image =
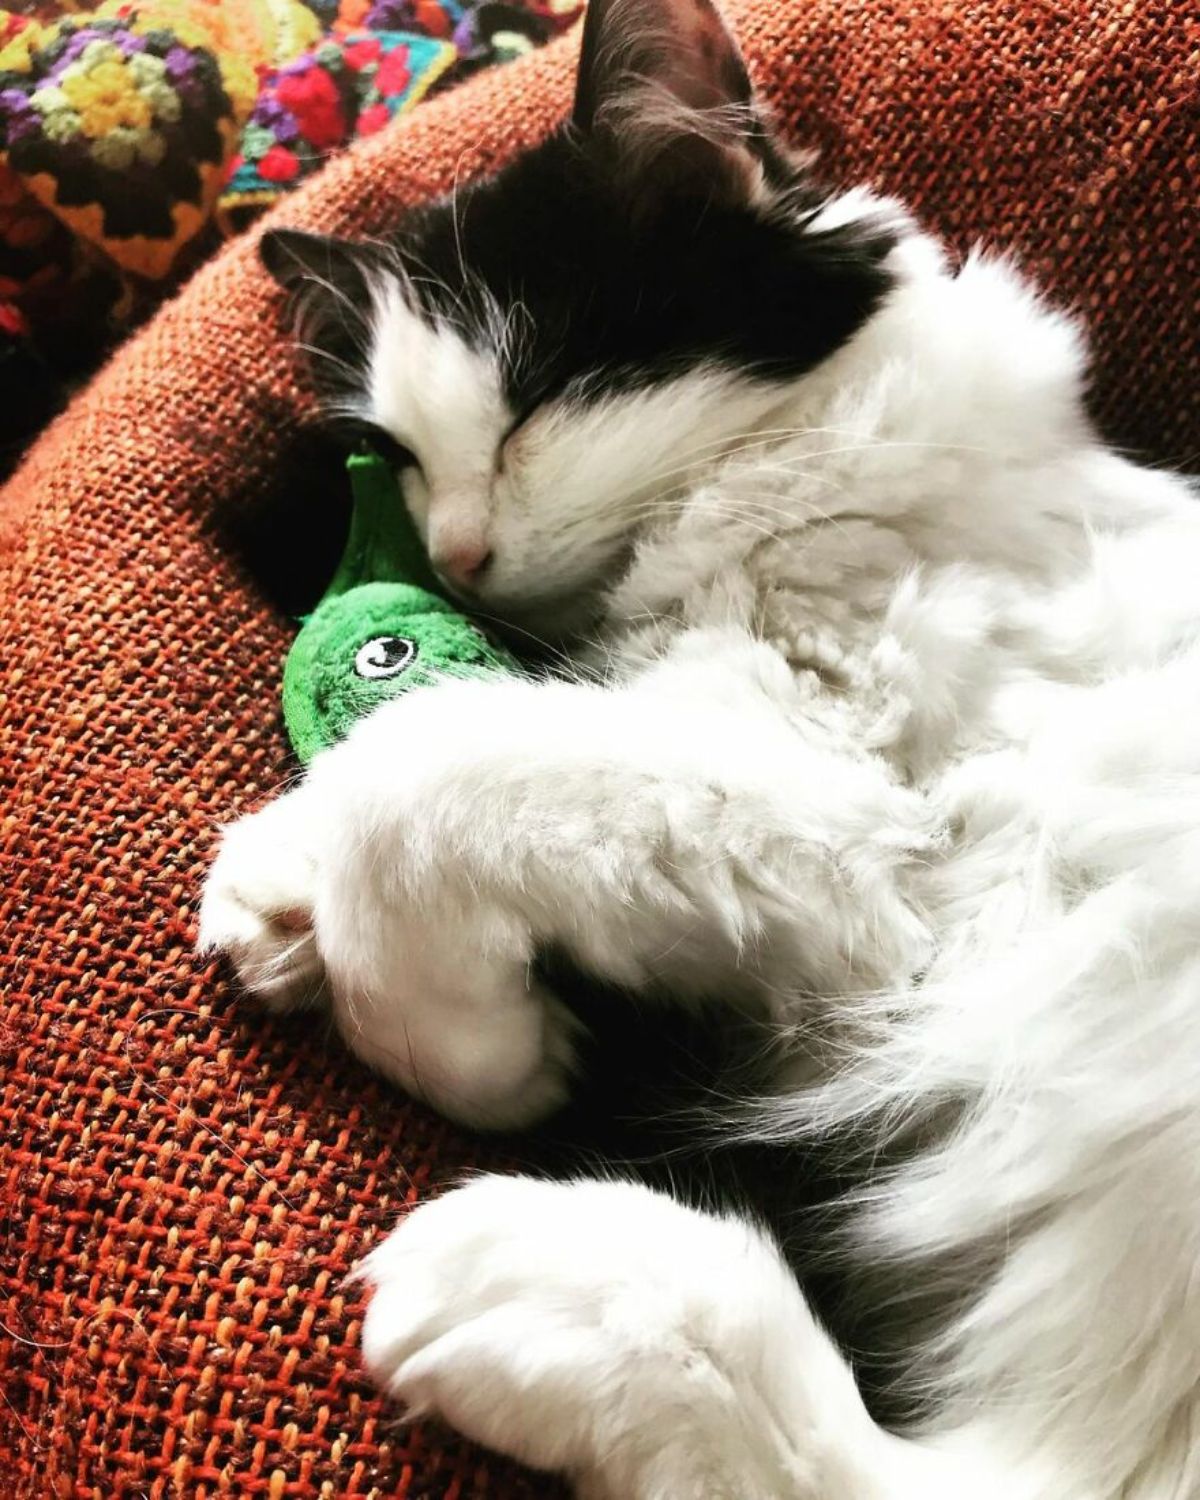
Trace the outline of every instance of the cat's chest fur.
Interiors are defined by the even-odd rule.
[[[601,659],[620,675],[658,658],[686,633],[740,629],[771,647],[790,670],[793,696],[803,713],[863,753],[884,755],[902,782],[928,786],[968,758],[1024,746],[1040,727],[1048,704],[1121,670],[1156,665],[1186,640],[1198,613],[1178,560],[1200,547],[1194,515],[1180,508],[1178,487],[1136,471],[1095,443],[1082,416],[1083,361],[1073,328],[1044,309],[1003,263],[974,261],[955,274],[926,266],[787,404],[679,495],[638,541],[626,570],[606,596]],[[1144,584],[1157,579],[1155,610],[1146,609]]]

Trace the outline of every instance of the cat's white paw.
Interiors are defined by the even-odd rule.
[[[342,864],[340,886],[318,902],[317,932],[325,960],[333,1017],[347,1044],[366,1063],[451,1119],[483,1131],[521,1130],[552,1114],[568,1097],[574,1062],[573,1036],[578,1024],[531,973],[528,934],[518,936],[516,953],[488,948],[488,912],[481,912],[478,924],[428,916],[414,919],[363,879],[360,862]],[[373,936],[360,929],[371,920],[378,925]]]
[[[554,1111],[568,1097],[576,1025],[564,1007],[538,982],[533,965],[538,940],[524,902],[528,835],[498,800],[497,763],[479,729],[496,693],[472,694],[486,684],[459,683],[415,693],[381,707],[342,744],[316,759],[304,791],[323,819],[313,919],[336,1025],[360,1058],[451,1118],[481,1130],[524,1128]],[[541,837],[559,814],[549,795],[532,810]]]
[[[790,1369],[814,1356],[819,1378],[828,1346],[774,1249],[749,1224],[701,1215],[644,1188],[626,1183],[552,1183],[488,1176],[416,1209],[366,1261],[360,1273],[375,1289],[362,1332],[365,1362],[375,1379],[416,1414],[436,1414],[470,1437],[533,1466],[569,1474],[584,1495],[635,1500],[833,1499],[849,1491],[817,1488],[824,1456],[795,1450],[784,1406],[806,1398]],[[810,1413],[796,1412],[797,1428],[813,1430]]]
[[[244,988],[270,1008],[278,1011],[318,1002],[323,991],[323,969],[312,926],[316,878],[315,858],[304,835],[304,825],[288,795],[258,812],[242,819],[224,830],[218,854],[206,880],[199,915],[199,951],[224,954],[231,961]]]

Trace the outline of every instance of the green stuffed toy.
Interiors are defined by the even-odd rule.
[[[335,576],[314,612],[306,617],[286,661],[283,680],[283,713],[287,732],[300,762],[306,764],[319,752],[343,738],[356,721],[390,697],[448,677],[520,671],[516,658],[490,640],[437,591],[438,585],[402,499],[392,468],[374,455],[353,455],[348,461],[354,507],[348,541]]]

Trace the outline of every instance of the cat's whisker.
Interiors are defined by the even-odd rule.
[[[357,383],[362,381],[364,372],[360,366],[356,366],[327,349],[320,346],[298,340],[294,342],[294,347],[314,358],[322,360],[345,372],[352,381]]]
[[[845,428],[800,425],[792,427],[758,428],[744,437],[709,439],[679,450],[681,461],[668,468],[649,471],[644,483],[653,484],[679,475],[690,476],[703,461],[702,454],[713,453],[712,466],[719,466],[743,453],[751,453],[760,448],[782,446],[789,440],[824,436],[857,439],[838,449],[806,450],[801,458],[825,457],[843,451],[849,453],[873,450],[908,449],[983,454],[999,451],[986,447],[933,441],[889,439]]]

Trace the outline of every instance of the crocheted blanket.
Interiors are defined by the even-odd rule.
[[[90,370],[106,350],[226,235],[239,231],[357,135],[371,134],[437,87],[537,47],[579,15],[584,0],[129,0],[80,5],[68,0],[16,5],[0,12],[0,390],[0,471],[59,401],[65,385]]]

